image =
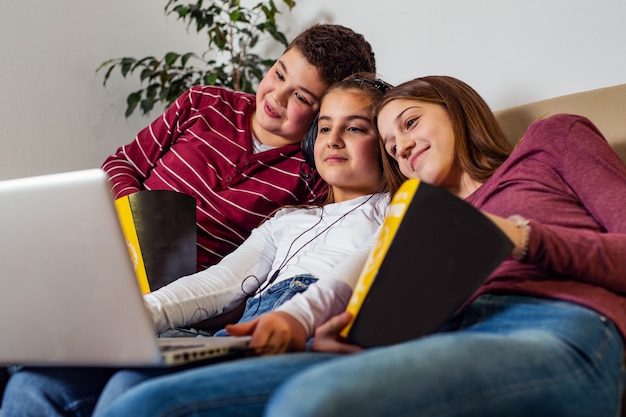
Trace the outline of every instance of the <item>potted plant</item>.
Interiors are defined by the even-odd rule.
[[[159,102],[169,105],[185,91],[193,85],[217,85],[252,93],[267,70],[276,60],[261,57],[252,51],[262,36],[268,35],[275,41],[286,47],[288,42],[285,36],[279,29],[276,22],[276,15],[280,13],[273,0],[262,1],[250,7],[243,6],[239,0],[197,0],[193,3],[183,3],[178,0],[168,0],[164,9],[166,15],[174,14],[197,32],[207,34],[207,48],[201,55],[191,52],[182,53],[168,52],[161,58],[150,56],[139,58],[127,57],[110,59],[102,63],[95,72],[105,70],[103,83],[105,87],[113,71],[118,68],[124,78],[134,75],[139,76],[142,87],[128,95],[125,116],[129,117],[138,106],[145,115]],[[296,5],[294,0],[281,0],[290,10]]]

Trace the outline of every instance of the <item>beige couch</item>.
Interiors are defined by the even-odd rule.
[[[513,107],[495,112],[500,123],[510,141],[517,142],[531,121],[547,115],[558,113],[572,113],[586,116],[596,125],[619,155],[624,163],[626,163],[626,84],[566,95]]]

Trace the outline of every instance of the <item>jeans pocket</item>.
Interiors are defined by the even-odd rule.
[[[275,301],[272,307],[272,311],[276,309],[283,304],[289,300],[294,296],[307,290],[311,284],[315,283],[317,279],[308,274],[303,275],[298,275],[285,281],[289,283],[285,288],[281,289],[280,294],[276,293]]]

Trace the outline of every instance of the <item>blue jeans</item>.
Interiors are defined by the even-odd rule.
[[[521,296],[487,295],[479,298],[457,319],[447,325],[444,332],[405,343],[346,356],[315,353],[290,354],[242,360],[199,368],[154,379],[134,387],[116,399],[100,417],[183,416],[263,416],[267,417],[344,416],[464,416],[525,416],[611,417],[619,415],[622,386],[623,343],[620,335],[610,321],[593,311],[570,303]]]
[[[254,319],[263,313],[272,311],[274,310],[297,294],[305,291],[309,286],[318,280],[309,274],[302,274],[280,282],[271,286],[258,297],[249,298],[246,303],[246,307],[242,316],[238,323],[242,323],[250,321]],[[223,329],[216,332],[213,336],[227,336],[227,332]]]
[[[623,344],[621,336],[609,320],[593,311],[570,303],[515,296],[482,296],[459,319],[449,325],[446,332],[392,347],[375,349],[314,367],[297,375],[276,391],[266,409],[266,417],[345,416],[444,416],[448,417],[523,416],[613,417],[619,415],[622,388]]]
[[[106,409],[111,402],[134,386],[149,379],[191,369],[193,365],[187,367],[123,369],[107,368],[24,368],[14,374],[7,385],[2,404],[2,417],[25,416],[62,416],[85,417],[99,414],[101,409]],[[307,274],[294,277],[271,286],[259,297],[249,299],[241,321],[248,321],[261,314],[273,310],[298,293],[305,291],[316,279]],[[227,334],[218,332],[220,336]]]

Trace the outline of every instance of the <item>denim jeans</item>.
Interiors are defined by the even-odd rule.
[[[246,307],[242,316],[238,323],[242,323],[250,321],[257,317],[262,313],[269,312],[274,310],[297,294],[304,291],[317,280],[309,274],[302,274],[280,282],[271,286],[258,297],[249,298],[246,303]],[[227,336],[226,331],[222,329],[216,332],[213,336]]]
[[[620,335],[610,321],[595,312],[571,303],[520,296],[488,295],[479,298],[457,319],[447,325],[445,331],[417,340],[349,355],[302,353],[247,359],[198,368],[150,380],[131,389],[113,401],[100,417],[221,416],[303,417],[308,416],[442,416],[485,417],[530,416],[605,417],[619,415],[622,380],[623,343]]]
[[[447,326],[447,331],[417,340],[389,347],[375,349],[316,366],[300,373],[276,391],[266,409],[266,417],[347,416],[443,416],[450,417],[521,416],[613,417],[619,415],[622,386],[622,365],[624,351],[622,339],[611,321],[593,311],[571,303],[518,296],[489,295],[478,298],[460,318]]]
[[[123,369],[98,368],[23,368],[12,376],[6,388],[2,405],[2,417],[25,416],[64,416],[83,417],[97,415],[119,396],[127,391],[132,387],[149,379],[191,369],[193,364],[186,367]],[[248,300],[241,322],[250,320],[259,315],[273,310],[296,294],[304,291],[317,280],[308,274],[296,276],[273,285],[260,296]]]

